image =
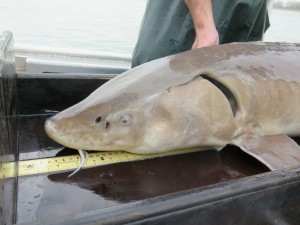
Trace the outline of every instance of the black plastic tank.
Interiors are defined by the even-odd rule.
[[[95,76],[57,73],[37,74],[16,74],[14,66],[14,58],[10,50],[12,43],[12,35],[8,32],[2,35],[0,47],[0,73],[0,157],[1,161],[0,194],[0,224],[67,224],[71,225],[82,224],[222,224],[300,224],[300,167],[271,172],[262,164],[233,146],[228,146],[220,152],[211,150],[139,161],[121,163],[84,169],[68,179],[69,171],[55,172],[22,176],[18,176],[18,162],[25,160],[51,158],[58,156],[78,154],[76,150],[65,148],[50,140],[44,132],[44,120],[57,112],[76,103],[108,80],[106,75]],[[14,162],[14,175],[7,178],[3,165],[9,162]]]

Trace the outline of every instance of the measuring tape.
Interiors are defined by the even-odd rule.
[[[25,176],[46,173],[51,173],[55,172],[73,170],[77,168],[80,163],[80,159],[79,155],[73,155],[67,156],[58,157],[27,160],[16,162],[12,162],[2,163],[0,166],[0,179],[4,179],[19,176]],[[82,168],[87,168],[124,162],[136,161],[155,158],[174,155],[196,152],[204,149],[198,148],[194,148],[192,149],[177,150],[161,153],[140,155],[121,151],[109,152],[103,152],[89,153],[88,160]]]

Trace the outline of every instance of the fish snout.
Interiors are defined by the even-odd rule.
[[[54,124],[57,119],[56,120],[56,115],[52,116],[51,117],[46,119],[45,124],[45,128],[48,128],[54,126]]]
[[[55,116],[53,116],[49,118],[45,121],[45,126],[44,124],[45,130],[46,132],[49,137],[53,138],[53,135],[56,131],[55,121],[57,120]]]
[[[54,116],[51,117],[46,119],[46,124],[49,123],[53,122],[57,119],[54,118],[56,117]]]

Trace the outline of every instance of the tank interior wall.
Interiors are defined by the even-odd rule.
[[[3,163],[17,161],[18,154],[17,141],[18,136],[17,133],[17,118],[16,116],[17,112],[16,95],[17,97],[16,88],[16,77],[13,52],[10,50],[13,44],[13,35],[9,32],[4,32],[0,37],[0,170],[2,175],[0,178],[0,224],[12,224],[15,220],[15,210],[16,196],[15,192],[17,183],[17,178],[15,177],[6,179],[3,170]],[[15,163],[12,171],[16,174],[17,166]]]

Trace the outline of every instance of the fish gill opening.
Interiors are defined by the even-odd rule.
[[[234,116],[235,117],[237,109],[237,101],[234,95],[229,88],[227,88],[224,84],[217,80],[209,76],[204,74],[205,75],[199,75],[203,78],[209,81],[210,82],[222,92],[227,99],[231,107],[232,112]]]

